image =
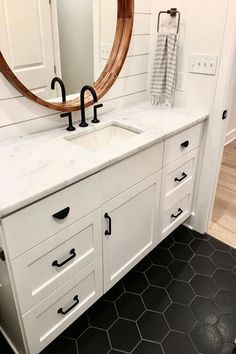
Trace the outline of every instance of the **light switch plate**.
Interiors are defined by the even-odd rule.
[[[101,43],[101,59],[105,59],[105,60],[109,59],[111,52],[112,46],[109,44],[105,43]]]
[[[190,55],[189,72],[194,73],[196,73],[208,75],[216,75],[216,72],[218,60],[218,56],[217,55],[203,54],[193,53]]]

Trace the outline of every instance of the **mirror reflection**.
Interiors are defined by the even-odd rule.
[[[66,87],[67,99],[75,98],[85,84],[93,85],[102,72],[110,55],[115,35],[117,16],[117,0],[3,0],[0,9],[0,48],[9,66],[21,82],[36,95],[45,100],[60,101],[60,89],[51,90],[51,80],[56,76],[61,77]]]

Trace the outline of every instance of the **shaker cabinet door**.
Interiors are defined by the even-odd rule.
[[[110,201],[103,206],[104,226],[103,244],[104,260],[104,292],[110,288],[120,279],[152,249],[158,242],[158,221],[160,186],[160,172],[146,179]]]

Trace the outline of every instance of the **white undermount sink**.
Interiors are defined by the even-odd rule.
[[[74,135],[70,137],[66,137],[65,139],[84,148],[94,152],[110,147],[115,144],[120,143],[135,136],[141,132],[130,128],[119,126],[116,124],[111,124],[111,125],[98,129],[92,130],[94,131],[85,132],[79,135]]]

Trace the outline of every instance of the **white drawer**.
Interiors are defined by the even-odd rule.
[[[178,201],[169,209],[162,214],[162,239],[168,235],[186,219],[188,218],[191,212],[191,208],[192,194],[190,191],[188,194],[183,197]]]
[[[95,302],[102,294],[102,261],[101,257],[97,259],[55,292],[49,297],[38,305],[31,311],[26,314],[22,317],[24,329],[26,334],[30,354],[37,354],[53,340]],[[60,313],[59,309],[64,312],[68,312],[66,314]]]
[[[102,250],[101,212],[99,208],[98,209],[76,222],[66,228],[26,253],[12,261],[12,267],[13,275],[17,289],[21,313],[24,314],[47,297],[53,292],[85,267],[101,254]]]
[[[162,174],[162,205],[169,205],[173,199],[180,195],[185,195],[191,185],[192,189],[193,188],[196,169],[198,158],[199,149],[198,148],[185,155],[181,158],[177,160],[163,169]]]
[[[168,165],[197,147],[200,145],[203,137],[203,134],[204,122],[201,123],[183,131],[171,137],[165,141],[164,156],[164,160],[163,162],[164,166]]]
[[[59,231],[63,229],[91,211],[97,209],[101,204],[99,176],[100,175],[96,174],[73,185],[18,211],[2,220],[5,238],[8,249],[10,259],[13,259],[35,246]],[[68,216],[61,220],[52,216],[56,213],[66,208],[69,207],[70,209]]]
[[[159,143],[149,148],[135,154],[105,169],[101,173],[101,181],[102,199],[103,203],[105,203],[139,182],[150,176],[162,168],[163,150],[163,143]]]

